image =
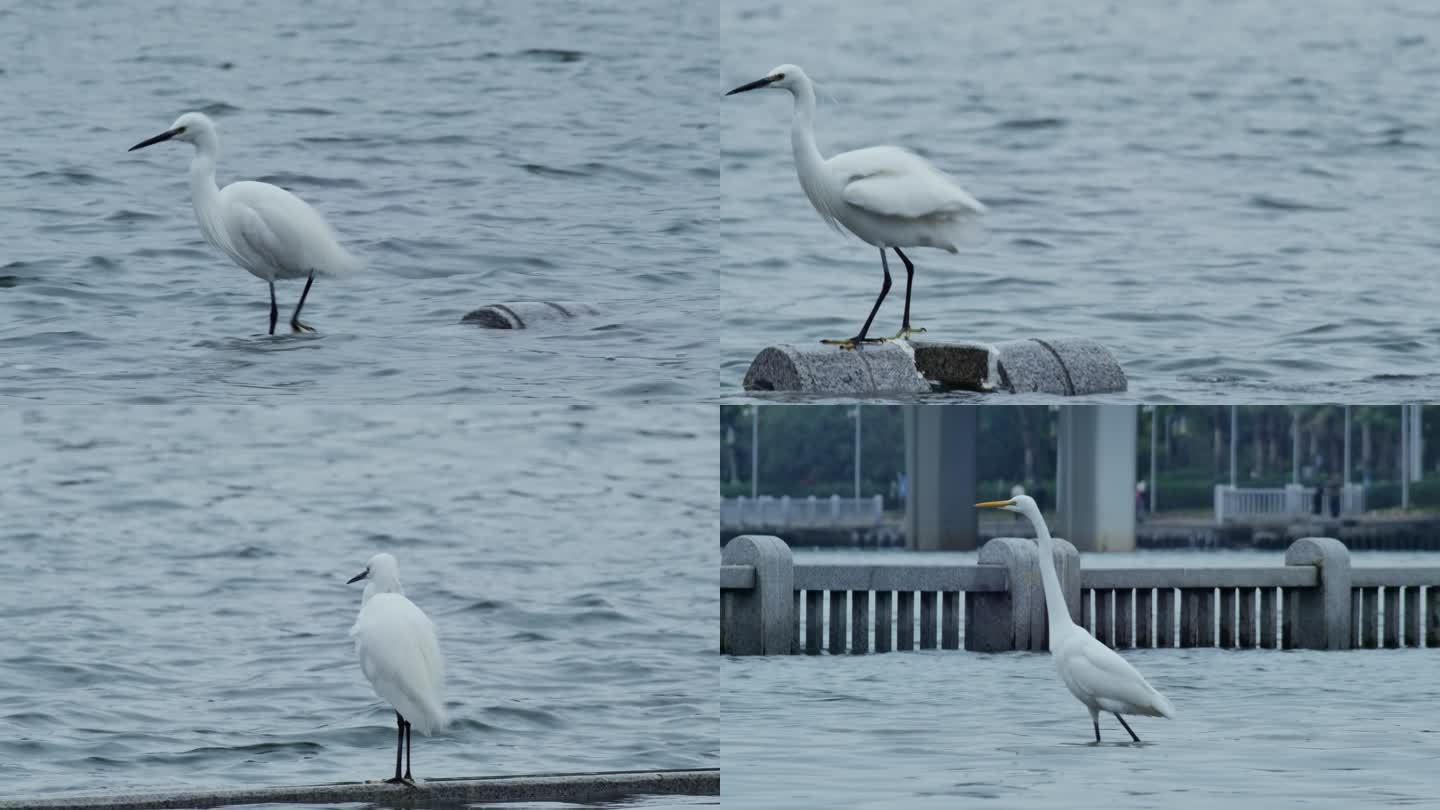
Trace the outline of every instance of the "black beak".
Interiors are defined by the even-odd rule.
[[[767,77],[740,86],[733,89],[725,94],[727,96],[765,87],[772,83],[774,79]]]
[[[369,574],[368,568],[366,571],[364,571],[348,580],[346,584],[352,584],[356,582],[367,578]]]
[[[153,145],[170,139],[182,132],[184,128],[175,128],[162,133],[139,143],[132,147],[126,151],[133,151]]]

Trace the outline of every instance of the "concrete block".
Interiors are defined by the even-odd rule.
[[[743,380],[746,391],[777,391],[843,395],[913,393],[952,390],[1017,393],[1045,393],[1063,396],[1123,392],[1129,385],[1115,357],[1096,342],[1084,339],[1036,339],[994,344],[977,343],[895,342],[867,345],[853,351],[835,347],[782,345],[765,348],[757,355]]]
[[[524,329],[598,314],[598,308],[591,304],[575,302],[540,302],[520,301],[485,305],[466,314],[462,319],[462,323],[470,323],[484,328],[505,329]]]
[[[786,345],[767,347],[756,356],[744,379],[744,388],[748,391],[777,391],[825,394],[906,394],[927,393],[933,388],[917,371],[909,348],[901,342],[865,345],[857,350],[846,350],[831,346],[801,347]]]

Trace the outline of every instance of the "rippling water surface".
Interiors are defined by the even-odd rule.
[[[130,4],[29,4],[0,9],[0,117],[7,125],[0,166],[0,395],[75,402],[295,396],[421,402],[491,394],[572,399],[693,399],[712,390],[716,364],[704,315],[714,312],[718,142],[709,93],[695,93],[715,78],[711,5],[644,0],[622,4],[539,2],[373,4],[362,12],[347,3],[203,2],[142,9]],[[128,155],[125,150],[194,108],[216,119],[222,143],[218,180],[259,179],[285,186],[319,208],[370,269],[356,276],[318,279],[304,308],[317,336],[267,338],[267,287],[202,241],[191,210],[187,173],[192,147],[167,143]],[[462,315],[483,304],[519,300],[592,301],[602,308],[599,317],[535,330],[499,332],[459,324]],[[277,285],[285,318],[300,295],[298,282]]]
[[[0,543],[7,553],[0,571],[0,775],[7,798],[73,789],[314,783],[384,778],[393,764],[393,712],[369,690],[347,634],[360,602],[361,586],[344,584],[379,549],[396,554],[407,593],[437,624],[447,662],[450,731],[435,738],[414,737],[413,758],[417,777],[718,766],[713,564],[713,419],[702,406],[661,410],[551,406],[490,408],[482,415],[438,408],[374,413],[326,406],[284,409],[155,407],[111,409],[46,406],[0,419]]]
[[[728,808],[953,808],[958,806],[1154,808],[1422,806],[1432,802],[1440,781],[1430,763],[1440,738],[1440,724],[1430,710],[1440,699],[1434,674],[1439,649],[1340,652],[1194,649],[1126,651],[1122,654],[1176,705],[1177,719],[1129,718],[1145,745],[1135,747],[1113,717],[1101,719],[1102,746],[1094,746],[1089,714],[1060,683],[1048,654],[933,651],[855,656],[729,657],[722,659],[723,804]],[[1101,554],[1106,566],[1223,566],[1276,564],[1281,555],[1239,552]],[[967,562],[973,554],[797,553],[808,562]],[[1354,565],[1438,565],[1440,553],[1355,553]]]
[[[1433,100],[1440,96],[1440,66],[1434,58],[1440,12],[1428,2],[1181,0],[1145,4],[965,3],[933,0],[899,3],[735,0],[722,11],[719,94],[784,62],[798,63],[821,84],[816,137],[824,154],[882,143],[905,145],[928,156],[991,207],[984,229],[957,255],[917,248],[915,319],[934,338],[998,341],[1037,336],[1088,336],[1112,348],[1131,378],[1130,397],[1153,401],[1341,399],[1383,401],[1440,396],[1440,329],[1434,320],[1438,141]],[[876,248],[832,233],[817,219],[796,182],[789,144],[790,97],[772,90],[723,99],[721,295],[725,305],[721,391],[735,394],[750,360],[765,345],[855,335],[880,288]],[[877,319],[877,334],[892,334],[900,323],[904,273],[897,261],[899,283]]]

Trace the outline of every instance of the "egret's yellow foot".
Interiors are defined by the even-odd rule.
[[[888,339],[892,341],[907,340],[913,335],[926,333],[926,329],[922,327],[907,327],[901,329],[896,335]]]
[[[292,333],[315,332],[314,328],[297,320],[292,320],[290,324],[292,329]]]
[[[843,350],[855,350],[861,344],[876,344],[885,342],[884,338],[866,338],[852,337],[852,338],[840,340],[832,339],[823,339],[819,342],[826,345],[832,345],[837,346]]]

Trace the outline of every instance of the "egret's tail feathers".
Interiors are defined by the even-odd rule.
[[[413,727],[426,737],[444,731],[448,723],[448,719],[442,705],[437,701],[426,701],[423,707],[423,712],[418,713],[414,718],[406,717]]]
[[[1164,696],[1157,691],[1153,693],[1153,703],[1155,711],[1155,715],[1173,719],[1176,715],[1174,708],[1170,701]]]
[[[341,255],[333,257],[319,271],[328,275],[346,275],[358,272],[365,268],[365,263],[353,254],[344,251]]]

